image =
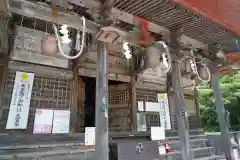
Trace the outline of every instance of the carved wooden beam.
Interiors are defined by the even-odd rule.
[[[53,19],[52,12],[52,8],[35,3],[30,2],[25,0],[12,0],[11,4],[10,5],[10,11],[16,14],[22,15],[27,17],[31,17],[39,19],[50,22],[54,22],[60,24],[68,24],[68,26],[76,29],[80,29],[82,26],[82,21],[80,16],[73,15],[61,12],[58,12],[56,19],[56,20]],[[98,29],[99,25],[91,21],[87,20],[86,21],[86,32],[90,33],[94,33],[98,32]]]
[[[11,10],[11,12],[25,16],[29,17],[33,17],[47,21],[51,22],[53,21],[52,14],[52,9],[49,7],[43,6],[39,4],[30,2],[25,0],[12,0],[12,2],[10,6]],[[63,24],[68,24],[70,28],[71,27],[77,29],[81,28],[82,26],[81,18],[78,16],[73,15],[61,12],[58,12],[58,17],[57,15],[56,23]],[[112,19],[117,19],[121,21],[125,22],[129,24],[135,24],[135,16],[129,13],[119,10],[116,8],[112,8],[111,11],[110,16],[111,14]],[[208,47],[207,45],[197,40],[191,38],[185,35],[184,35],[182,36],[181,36],[180,40],[183,44],[187,46],[191,46],[195,48],[207,49]],[[81,0],[70,0],[70,2],[93,10],[96,9],[101,9],[101,3],[93,0],[89,0],[85,1]],[[170,33],[170,30],[164,27],[154,23],[150,22],[149,23],[149,31],[153,32],[153,33],[165,35],[165,37],[169,37]],[[88,20],[86,21],[87,31],[89,33],[97,33],[99,30],[100,25]]]

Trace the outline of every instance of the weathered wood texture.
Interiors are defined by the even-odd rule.
[[[117,53],[119,52],[119,50],[117,51],[114,47],[110,45],[110,52],[108,56],[108,76],[109,80],[115,80],[125,82],[130,82],[131,80],[129,73],[132,64],[130,63],[132,62],[122,57],[121,53]],[[97,66],[96,63],[97,61],[96,52],[88,52],[83,63],[79,64],[79,75],[83,76],[96,77],[96,70]],[[119,46],[115,46],[118,48],[119,48]]]
[[[82,79],[82,78],[79,77],[78,84],[78,92],[77,97],[78,95],[77,106],[77,119],[78,117],[77,126],[77,132],[79,133],[84,132],[84,109],[85,93],[85,84]]]
[[[71,134],[75,134],[77,131],[78,113],[77,115],[78,103],[78,94],[79,90],[78,85],[79,87],[78,80],[79,76],[74,74],[74,76],[72,80],[70,82],[70,86],[71,86],[70,90],[71,100],[70,113],[71,111],[70,118],[70,132]]]
[[[132,116],[131,114],[132,124],[132,131],[136,131],[137,127],[137,108],[136,93],[136,82],[135,77],[132,77],[131,82],[129,84],[129,95],[130,93],[129,100],[129,107],[131,108],[131,112]]]

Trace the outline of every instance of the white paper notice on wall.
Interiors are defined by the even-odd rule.
[[[160,106],[160,117],[161,127],[162,125],[165,129],[166,130],[171,130],[171,126],[170,113],[169,109],[168,96],[166,93],[159,93],[157,94],[158,100],[158,102]]]
[[[159,103],[151,102],[146,102],[146,111],[151,112],[160,112],[160,104]]]
[[[54,110],[53,125],[52,132],[53,134],[58,133],[63,133],[61,134],[68,133],[69,133],[69,129],[70,117],[70,111],[66,110]]]
[[[144,111],[144,102],[142,101],[138,101],[138,111]]]
[[[165,138],[165,131],[164,127],[151,127],[151,140],[164,140]]]
[[[87,146],[91,146],[95,145],[95,127],[85,127],[85,145]]]
[[[7,129],[26,129],[27,127],[28,118],[30,101],[31,99],[32,88],[34,79],[34,75],[33,73],[17,72],[16,73],[12,94],[10,106],[6,128]]]
[[[40,109],[36,109],[34,124],[34,126],[33,133],[36,134],[50,134],[52,131],[53,115],[53,110]]]

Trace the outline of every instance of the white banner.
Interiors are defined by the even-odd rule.
[[[70,117],[70,111],[59,110],[55,110],[54,113],[54,117],[53,124],[52,133],[69,133],[69,129]]]
[[[27,127],[28,118],[30,101],[31,99],[31,95],[34,77],[34,74],[32,73],[16,72],[15,80],[11,99],[10,108],[8,116],[8,120],[7,122],[6,129],[26,129]]]
[[[166,93],[159,93],[157,94],[158,100],[159,105],[160,103],[160,118],[161,126],[165,128],[165,130],[171,130],[171,126],[170,113],[169,109],[168,96]]]
[[[33,132],[35,134],[51,134],[52,130],[53,110],[37,109],[36,110],[34,123],[34,127]]]

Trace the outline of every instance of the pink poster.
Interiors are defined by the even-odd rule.
[[[36,109],[34,125],[33,133],[36,134],[50,134],[52,131],[53,112],[53,110]]]

